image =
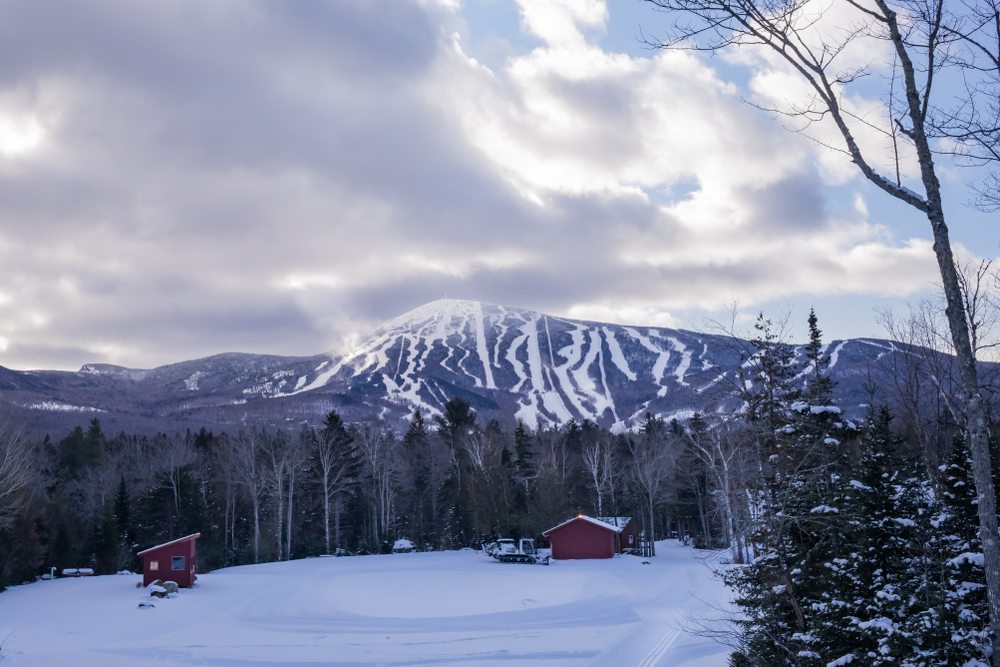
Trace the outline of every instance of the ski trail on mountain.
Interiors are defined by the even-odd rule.
[[[660,387],[657,395],[661,397],[667,394],[667,388],[663,383],[665,372],[671,357],[671,352],[661,348],[653,343],[649,337],[642,335],[638,330],[627,327],[623,329],[634,339],[647,350],[657,354],[657,358],[652,367],[651,372],[654,382]]]
[[[687,346],[675,337],[665,337],[674,347],[674,349],[683,357],[674,374],[679,384],[685,386],[689,386],[685,379],[686,374],[691,365],[692,359],[692,352],[688,350]]]
[[[506,353],[506,358],[511,364],[515,373],[518,377],[518,381],[511,389],[512,394],[520,391],[522,386],[529,380],[528,374],[523,367],[522,362],[517,359],[517,352],[521,346],[527,339],[527,334],[522,332],[520,335],[514,338]]]
[[[477,344],[477,350],[484,372],[487,389],[496,389],[496,386],[490,363],[485,331],[484,318],[480,302],[475,302],[474,307],[476,328]]]
[[[604,326],[603,330],[611,353],[612,361],[626,376],[629,380],[633,382],[637,380],[637,375],[630,369],[627,361],[615,336],[613,330]]]
[[[547,316],[543,316],[545,323],[545,327],[547,339],[547,344],[549,352],[550,360],[550,367],[555,369],[555,365],[552,342],[549,326],[548,318]]]
[[[618,416],[616,409],[607,380],[607,374],[604,359],[603,347],[599,334],[597,334],[598,352],[598,360],[601,376],[601,380],[604,390],[604,398],[613,415],[614,421],[613,429],[617,429],[621,425],[621,421]]]

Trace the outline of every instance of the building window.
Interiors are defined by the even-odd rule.
[[[185,556],[173,556],[171,559],[171,570],[176,571],[183,571],[185,568]]]
[[[149,569],[152,571],[158,570],[158,561],[149,561]]]
[[[633,544],[634,538],[634,536],[633,535],[629,535],[629,544]]]

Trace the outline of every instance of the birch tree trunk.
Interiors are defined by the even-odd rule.
[[[1000,667],[1000,540],[996,510],[996,497],[992,478],[985,405],[980,390],[977,366],[962,292],[943,211],[940,183],[935,172],[933,156],[925,129],[926,108],[922,101],[905,39],[898,25],[896,13],[882,0],[875,0],[889,27],[890,36],[903,69],[908,113],[913,123],[912,138],[916,147],[922,180],[926,194],[926,214],[932,228],[935,254],[942,280],[946,302],[946,315],[959,368],[966,414],[966,429],[973,460],[973,476],[977,491],[981,541],[983,549],[993,647],[992,662],[996,667]],[[936,29],[940,29],[943,3],[939,0]]]

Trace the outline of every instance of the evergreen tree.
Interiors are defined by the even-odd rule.
[[[469,402],[456,395],[444,405],[443,415],[435,417],[439,427],[439,433],[451,447],[458,447],[464,438],[476,425],[476,413],[472,410]]]
[[[115,571],[121,568],[130,569],[136,569],[136,558],[133,551],[131,542],[134,531],[132,525],[129,494],[124,474],[121,474],[113,505],[112,521],[108,526],[108,530],[113,526],[115,533],[108,538],[113,538],[117,545]]]
[[[127,543],[131,532],[130,501],[126,482],[124,474],[122,473],[116,494],[114,505],[114,515],[118,531],[118,535],[121,540]]]
[[[523,533],[526,527],[533,525],[531,519],[528,515],[532,508],[533,481],[537,474],[534,462],[533,441],[532,435],[520,419],[514,431],[514,453],[513,470],[510,477],[513,486],[512,493],[512,509],[515,516],[514,522],[517,529]]]
[[[92,530],[92,547],[89,565],[94,568],[97,574],[112,574],[118,571],[118,565],[120,553],[120,540],[118,534],[118,527],[112,507],[110,503],[94,518]]]
[[[407,464],[410,496],[409,500],[410,514],[404,519],[409,523],[411,537],[420,551],[435,544],[436,529],[434,512],[435,508],[435,491],[433,483],[430,434],[420,411],[417,408],[402,441],[400,450]]]
[[[211,449],[215,439],[214,435],[211,431],[207,431],[205,427],[202,427],[198,433],[194,438],[193,443],[196,449],[200,451],[207,451]]]
[[[101,427],[100,421],[96,418],[91,420],[90,424],[86,432],[79,426],[75,427],[58,445],[58,452],[60,475],[63,480],[74,479],[79,477],[85,469],[96,465],[103,457],[107,441]]]
[[[972,459],[960,434],[955,439],[948,463],[943,466],[939,497],[929,521],[929,536],[923,542],[923,552],[914,560],[910,578],[904,592],[906,605],[898,646],[902,665],[913,667],[947,666],[954,667],[971,666],[988,663],[989,623],[982,550],[980,542],[976,492],[969,475]]]
[[[860,459],[856,468],[841,479],[839,509],[845,519],[840,556],[832,558],[825,564],[830,573],[823,595],[812,604],[816,611],[810,646],[814,665],[823,665],[836,660],[851,660],[852,664],[869,665],[897,664],[899,652],[889,643],[899,631],[903,610],[903,590],[913,559],[918,533],[913,517],[918,516],[924,489],[919,467],[906,474],[893,457],[901,442],[890,433],[891,415],[887,409],[870,407],[860,442]]]
[[[107,443],[107,439],[102,429],[100,421],[96,418],[92,419],[84,437],[85,456],[90,464],[96,463],[103,455],[105,451]]]
[[[474,518],[471,506],[470,492],[471,472],[465,446],[468,438],[476,428],[476,413],[472,411],[469,402],[456,395],[444,405],[444,415],[435,417],[438,424],[438,433],[448,446],[451,460],[447,477],[441,487],[441,507],[448,509],[445,523],[448,544],[452,548],[459,548],[472,545],[475,536]]]
[[[347,430],[341,417],[336,411],[332,410],[326,416],[323,429],[316,441],[315,457],[317,462],[315,469],[322,499],[324,516],[324,541],[326,553],[331,553],[331,541],[336,548],[343,548],[341,540],[341,518],[346,507],[356,505],[351,503],[358,480],[360,465],[353,435]],[[333,533],[331,536],[331,517],[333,521]]]
[[[534,454],[532,450],[532,436],[522,421],[519,420],[514,432],[514,438],[516,462],[515,463],[516,477],[527,489],[527,482],[535,475],[535,470],[533,462]]]
[[[724,581],[736,591],[736,603],[745,615],[738,623],[743,658],[758,666],[802,665],[821,658],[814,644],[815,615],[828,608],[830,565],[842,559],[844,521],[840,514],[841,490],[838,483],[847,464],[844,441],[853,437],[854,427],[831,402],[828,394],[812,394],[807,401],[793,384],[796,373],[792,348],[781,341],[768,320],[760,316],[755,326],[758,334],[752,342],[756,352],[747,360],[748,376],[742,379],[741,394],[747,404],[746,416],[754,430],[763,482],[756,500],[760,512],[757,527],[752,536],[758,556],[749,566],[727,572]],[[817,349],[822,348],[818,328],[813,327]]]
[[[818,326],[818,319],[813,308],[811,308],[808,320],[809,340],[805,347],[807,362],[807,370],[811,376],[808,382],[807,399],[814,404],[826,404],[830,402],[835,384],[829,377],[827,373],[830,359],[822,354],[824,347],[822,341],[822,334]]]

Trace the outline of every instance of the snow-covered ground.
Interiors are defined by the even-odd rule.
[[[348,558],[322,558],[230,568],[199,576],[197,585],[168,599],[149,598],[145,590],[136,588],[140,575],[62,579],[15,587],[0,595],[0,660],[3,666],[208,665],[243,667],[266,665],[472,665],[509,664],[554,666],[575,665],[725,667],[728,653],[725,647],[693,633],[694,619],[717,614],[712,608],[727,599],[726,591],[692,550],[673,541],[663,541],[648,565],[632,555],[599,561],[556,561],[550,566],[500,563],[473,551],[399,554]],[[138,608],[140,602],[155,604],[155,608]]]

